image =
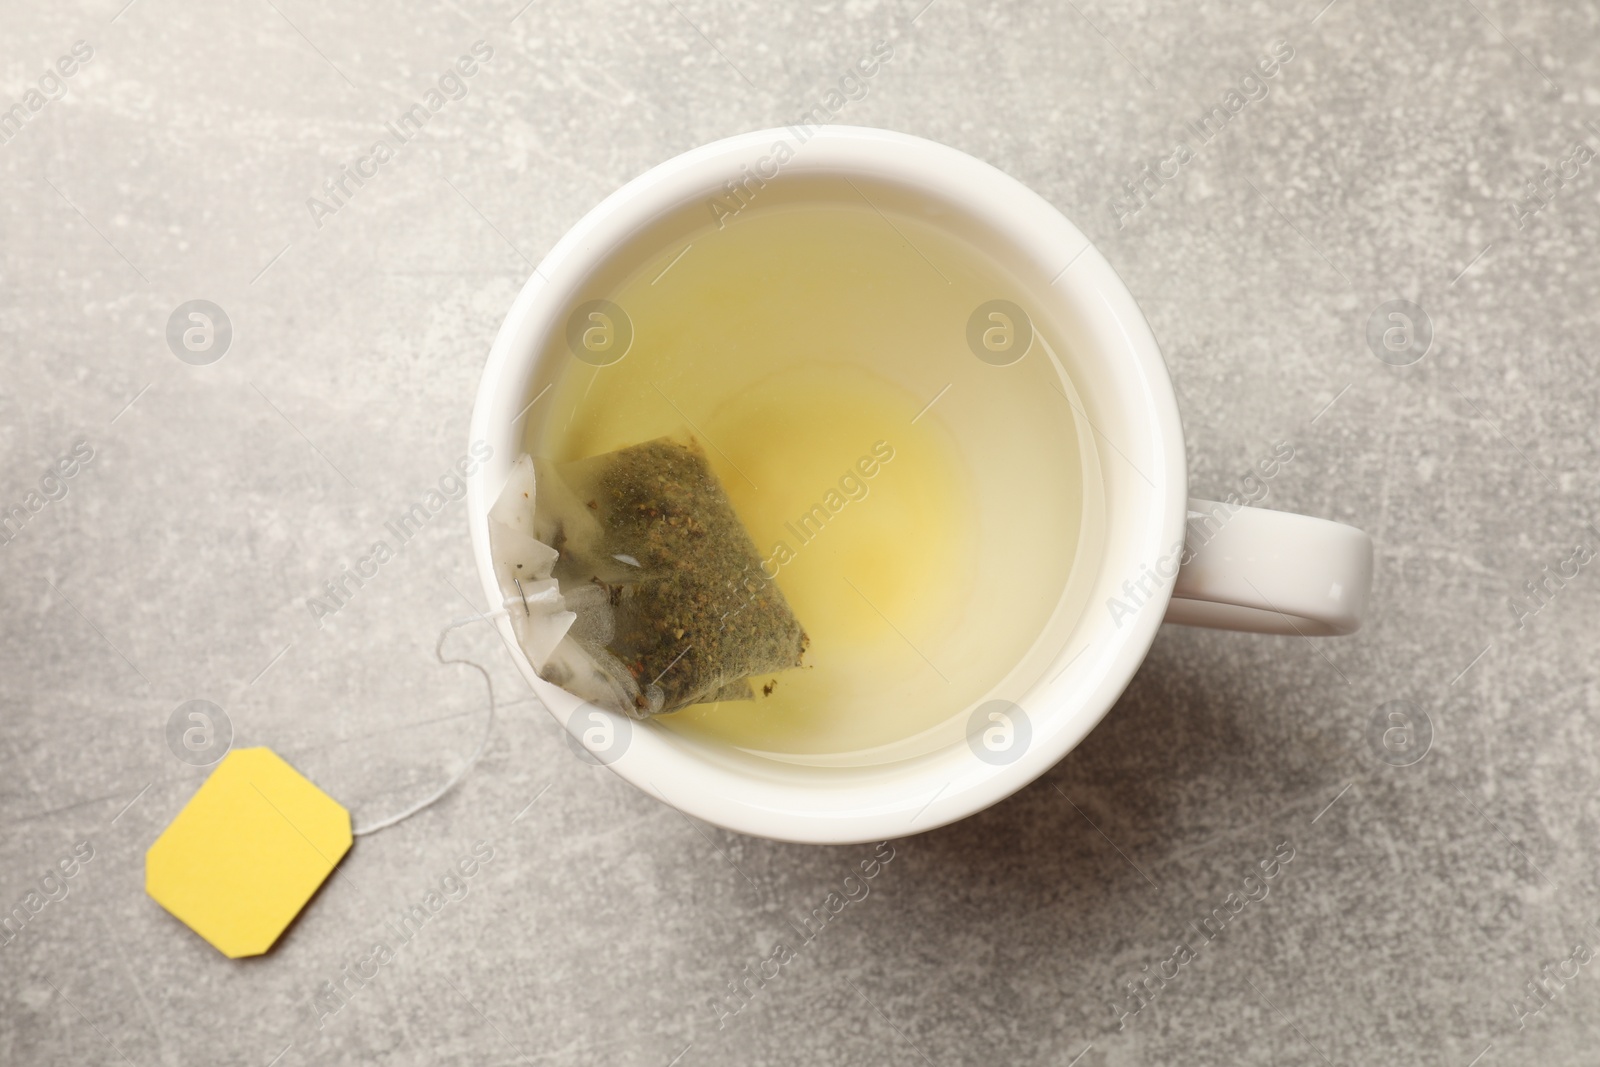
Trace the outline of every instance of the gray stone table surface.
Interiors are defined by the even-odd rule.
[[[23,507],[0,549],[0,908],[0,1064],[801,1064],[1594,1064],[1600,1056],[1599,732],[1596,535],[1600,185],[1600,7],[1547,0],[1208,2],[873,0],[766,6],[729,0],[441,0],[435,3],[102,0],[8,3],[0,13],[0,508]],[[820,101],[881,40],[894,54],[835,119],[927,136],[987,160],[1040,192],[1096,240],[1145,309],[1178,384],[1195,491],[1227,493],[1282,441],[1294,448],[1264,503],[1359,524],[1377,541],[1375,607],[1359,635],[1324,643],[1166,627],[1121,702],[1079,748],[1029,788],[964,823],[897,840],[869,892],[803,944],[794,930],[874,849],[773,844],[692,821],[575,756],[485,627],[460,632],[460,652],[487,664],[506,706],[481,765],[435,808],[358,844],[274,950],[228,962],[144,895],[143,852],[205,777],[168,748],[168,717],[191,698],[223,707],[236,745],[269,744],[360,816],[396,810],[458,768],[482,723],[482,680],[432,659],[439,627],[479,603],[461,502],[449,502],[333,619],[313,619],[305,604],[465,453],[469,408],[490,341],[533,263],[597,201],[652,164],[723,135],[785,123]],[[483,841],[494,857],[337,1012],[317,997]],[[451,80],[425,128],[347,198],[324,190],[480,41],[474,75]],[[224,357],[203,366],[176,359],[166,335],[175,308],[200,298],[223,308],[233,331]],[[1367,342],[1368,320],[1391,299],[1420,305],[1428,350],[1384,361]],[[735,1014],[714,1005],[780,941],[797,957]],[[1196,928],[1219,910],[1230,921],[1213,941]]]

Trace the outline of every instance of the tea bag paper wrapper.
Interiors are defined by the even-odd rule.
[[[492,555],[515,634],[539,676],[600,707],[641,719],[697,703],[754,698],[749,678],[799,666],[808,639],[775,584],[761,569],[761,559],[697,444],[662,438],[581,460],[556,465],[521,455],[489,516]]]

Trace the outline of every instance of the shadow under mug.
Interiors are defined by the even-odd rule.
[[[838,126],[759,131],[721,140],[667,161],[628,183],[581,219],[546,256],[517,298],[492,347],[473,410],[470,439],[489,443],[494,454],[469,482],[468,511],[475,561],[491,605],[505,600],[490,553],[488,514],[522,448],[528,402],[561,373],[553,344],[586,286],[644,231],[724,195],[727,183],[755,173],[766,187],[786,182],[851,181],[892,202],[895,210],[952,230],[1001,262],[1030,289],[1033,314],[1076,355],[1072,380],[1090,427],[1115,447],[1099,452],[1106,534],[1095,559],[1073,564],[1087,610],[1060,611],[1030,653],[1023,683],[1007,701],[971,709],[966,739],[910,759],[868,766],[824,767],[781,762],[604,712],[537,677],[503,616],[495,621],[519,668],[551,713],[575,738],[588,734],[586,751],[645,792],[694,817],[739,832],[794,842],[852,843],[901,837],[962,819],[1028,785],[1075,746],[1114,704],[1147,654],[1161,621],[1269,633],[1327,636],[1354,632],[1366,608],[1372,576],[1372,542],[1361,530],[1326,520],[1188,497],[1183,436],[1174,391],[1153,334],[1128,290],[1096,247],[1048,202],[999,170],[947,146],[889,131]]]

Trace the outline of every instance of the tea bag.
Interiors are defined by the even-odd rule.
[[[492,553],[518,640],[541,677],[597,705],[641,719],[702,702],[753,698],[749,678],[799,666],[809,640],[774,582],[762,570],[762,561],[697,443],[661,438],[562,465],[521,456],[489,516]]]

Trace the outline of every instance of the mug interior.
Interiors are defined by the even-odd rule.
[[[1111,706],[1149,646],[1166,604],[1158,589],[1130,615],[1106,608],[1181,536],[1185,494],[1181,435],[1171,387],[1151,333],[1124,286],[1087,239],[1041,198],[991,167],[945,146],[883,131],[835,127],[816,131],[762,131],[711,144],[657,167],[610,197],[573,228],[530,278],[495,342],[475,407],[472,434],[492,446],[494,455],[469,486],[469,519],[480,573],[493,605],[503,598],[489,557],[486,515],[527,435],[528,406],[565,371],[557,354],[568,311],[579,302],[608,292],[637,267],[639,250],[664,248],[704,230],[710,204],[725,197],[730,180],[758,193],[763,208],[859,196],[891,216],[925,221],[1004,267],[1048,346],[1090,471],[1084,472],[1085,506],[1099,511],[1098,533],[1061,549],[1076,554],[1064,588],[1041,591],[1055,601],[1048,620],[996,690],[1021,709],[1025,742],[998,764],[976,757],[959,715],[903,750],[827,765],[788,763],[663,729],[656,723],[618,723],[628,739],[612,769],[662,800],[708,821],[748,833],[790,840],[839,843],[905,835],[960,818],[1025,785],[1066,753]],[[582,702],[538,678],[499,619],[518,666],[559,721],[568,722]],[[1047,486],[1064,472],[1035,471],[1035,482]]]

